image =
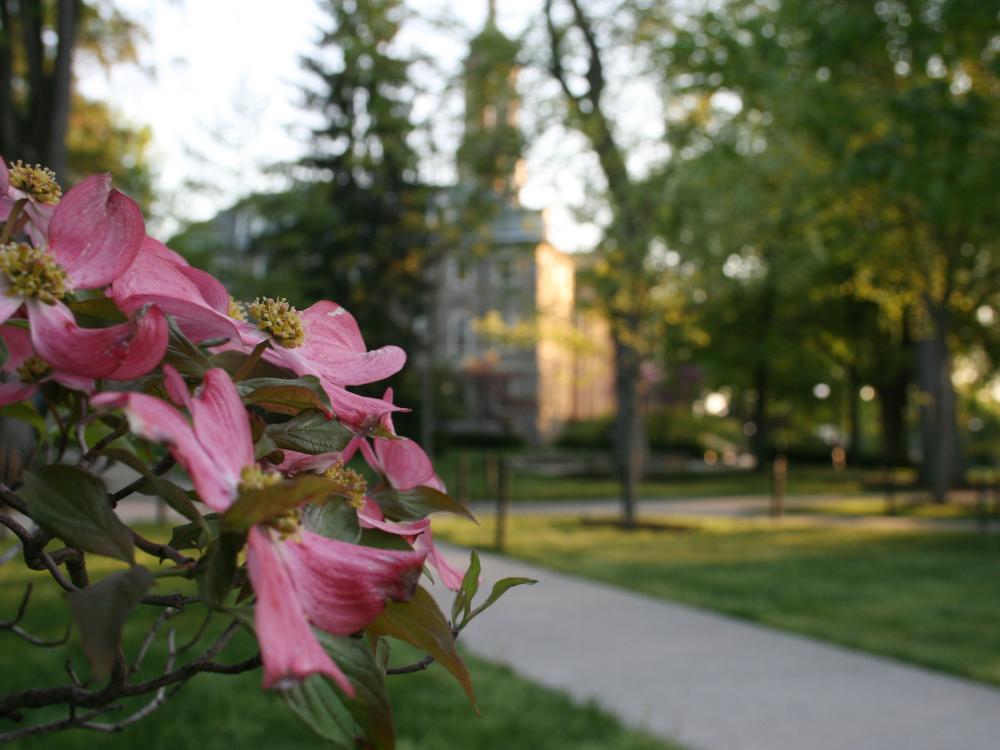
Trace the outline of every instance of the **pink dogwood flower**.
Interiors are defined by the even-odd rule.
[[[135,377],[149,371],[159,362],[166,348],[168,332],[165,317],[154,308],[125,323],[101,329],[85,329],[77,325],[71,311],[63,301],[72,290],[104,288],[127,269],[136,256],[145,231],[140,209],[130,198],[111,188],[109,175],[98,175],[83,180],[58,203],[48,223],[46,248],[15,241],[0,248],[0,324],[24,306],[30,323],[31,339],[37,353],[54,368],[84,377]]]
[[[94,389],[94,382],[92,378],[81,377],[70,373],[54,370],[37,355],[31,343],[30,334],[26,330],[11,326],[1,326],[0,337],[8,352],[8,357],[0,370],[12,379],[0,384],[0,406],[21,402],[31,398],[42,383],[53,381],[73,390],[92,393]]]
[[[353,696],[353,687],[312,634],[313,626],[335,635],[349,635],[363,628],[382,612],[388,600],[406,601],[413,593],[427,554],[421,550],[404,552],[364,547],[319,536],[301,528],[291,533],[281,524],[260,523],[249,530],[247,568],[257,596],[255,623],[264,665],[264,687],[287,687],[312,674],[325,674]],[[164,367],[167,392],[175,402],[184,404],[191,416],[190,421],[174,407],[147,394],[128,392],[99,394],[92,399],[93,405],[122,407],[134,433],[165,444],[190,475],[201,499],[214,510],[225,511],[243,491],[271,481],[255,462],[247,413],[228,374],[219,368],[207,371],[201,391],[192,398],[176,370]]]

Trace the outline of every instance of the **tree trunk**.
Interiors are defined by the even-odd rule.
[[[861,383],[857,368],[848,366],[846,402],[848,443],[847,452],[849,464],[854,464],[861,456],[861,430],[859,390]]]
[[[640,407],[640,357],[635,348],[624,342],[620,334],[615,333],[614,340],[617,409],[614,426],[614,450],[616,466],[622,489],[622,525],[626,528],[634,528],[636,519],[636,502],[643,469],[645,449],[645,433]]]
[[[48,88],[50,99],[48,103],[48,134],[43,153],[43,163],[65,180],[68,167],[66,140],[71,103],[72,85],[72,62],[79,16],[79,0],[59,0],[57,28],[58,32],[58,44],[56,57]]]
[[[770,448],[770,437],[768,421],[768,398],[770,371],[767,363],[762,361],[756,365],[753,375],[753,385],[756,396],[753,411],[753,422],[756,429],[751,438],[751,450],[756,460],[756,471],[767,471]]]
[[[907,390],[910,379],[908,373],[902,373],[878,386],[880,431],[881,435],[881,453],[885,464],[889,466],[898,466],[907,462],[905,413],[907,402]]]
[[[927,306],[932,328],[931,336],[917,343],[917,378],[922,395],[921,412],[921,431],[922,453],[921,480],[930,490],[936,503],[945,503],[949,490],[960,476],[960,465],[956,422],[955,395],[951,379],[951,362],[947,339],[950,321],[948,311],[943,305],[928,301]]]

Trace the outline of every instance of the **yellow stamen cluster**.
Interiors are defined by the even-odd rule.
[[[264,489],[268,487],[276,485],[282,481],[282,476],[279,472],[273,471],[265,471],[255,464],[244,466],[241,472],[240,479],[238,487],[241,492],[246,492]]]
[[[291,509],[274,516],[265,522],[268,527],[277,531],[282,541],[284,541],[290,538],[297,541],[300,539],[301,521],[301,515],[299,509]]]
[[[259,329],[268,333],[280,344],[287,348],[294,348],[299,346],[304,342],[305,334],[303,322],[299,313],[285,298],[258,298],[247,305],[250,316],[256,320]]]
[[[9,243],[0,248],[0,269],[8,278],[10,282],[9,296],[32,297],[49,304],[61,299],[70,291],[69,279],[64,269],[56,263],[54,258],[42,250],[23,243]]]
[[[24,360],[16,369],[16,371],[22,383],[30,384],[39,382],[53,370],[48,363],[35,355]]]
[[[50,204],[58,203],[62,195],[61,189],[52,170],[37,164],[33,166],[26,164],[19,160],[10,165],[9,173],[10,185],[28,194],[30,198],[39,203]]]
[[[364,496],[367,489],[367,482],[358,472],[347,468],[341,463],[337,463],[321,475],[332,482],[336,493],[347,497],[350,505],[357,509],[364,508]]]
[[[243,322],[247,322],[247,318],[246,313],[242,304],[236,300],[230,295],[229,298],[229,304],[227,313],[229,317]]]

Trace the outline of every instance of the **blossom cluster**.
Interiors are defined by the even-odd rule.
[[[460,595],[455,611],[469,613],[469,599],[478,584],[478,568],[465,572],[453,568],[435,548],[429,515],[437,510],[468,513],[450,497],[422,447],[394,431],[392,389],[377,399],[348,389],[388,378],[404,367],[405,353],[395,345],[368,350],[353,315],[333,301],[319,301],[301,312],[283,299],[234,300],[221,282],[147,234],[140,208],[104,175],[87,177],[63,195],[52,173],[41,167],[0,161],[0,336],[2,343],[0,406],[37,404],[59,423],[64,445],[74,435],[79,442],[78,470],[89,473],[94,453],[141,461],[144,455],[181,465],[193,492],[160,492],[165,500],[189,517],[198,537],[190,557],[174,553],[177,575],[197,579],[202,602],[231,614],[242,606],[259,645],[266,688],[288,689],[321,674],[351,697],[356,688],[323,643],[323,635],[358,636],[393,604],[411,601],[424,574]],[[109,547],[79,533],[80,523],[63,519],[52,493],[32,502],[31,492],[48,476],[43,465],[32,482],[25,481],[27,514],[70,547],[102,553]],[[146,468],[153,489],[174,486],[157,472]],[[453,638],[458,623],[448,623],[447,637]],[[378,631],[393,634],[391,622]]]

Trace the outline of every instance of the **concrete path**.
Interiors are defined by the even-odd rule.
[[[995,750],[1000,746],[1000,690],[711,613],[642,596],[493,555],[482,555],[486,592],[496,578],[517,575],[540,579],[539,585],[514,589],[460,636],[466,647],[487,659],[504,662],[529,679],[566,691],[581,701],[594,699],[628,724],[680,742],[693,750]],[[468,560],[465,550],[447,549],[455,562]],[[449,592],[438,592],[441,602],[450,606]],[[553,731],[558,731],[558,717],[553,717]]]

